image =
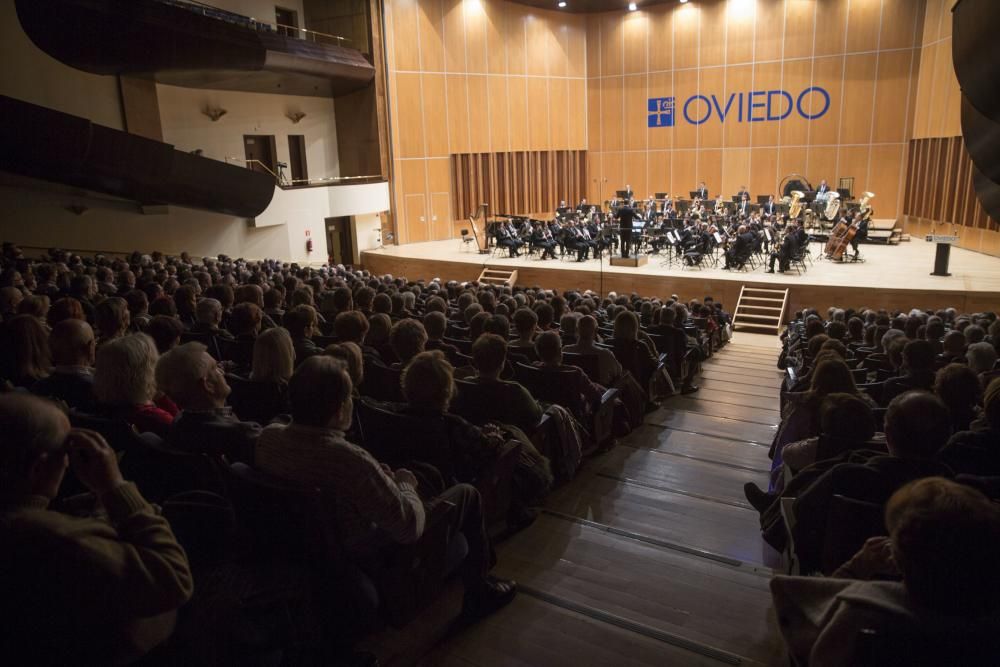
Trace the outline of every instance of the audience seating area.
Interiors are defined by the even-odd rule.
[[[150,664],[178,659],[208,644],[221,661],[270,652],[351,661],[368,659],[352,651],[366,638],[408,624],[457,578],[465,582],[464,619],[475,620],[510,602],[517,584],[485,573],[493,566],[490,543],[533,525],[550,489],[569,483],[589,458],[605,454],[669,396],[695,392],[698,368],[730,339],[730,317],[718,303],[624,295],[406,280],[338,266],[318,269],[280,263],[135,253],[127,257],[84,257],[57,250],[33,259],[6,243],[0,285],[3,348],[0,370],[6,395],[22,398],[31,394],[52,400],[74,428],[93,433],[110,447],[122,474],[147,500],[171,509],[171,528],[189,556],[195,596],[183,607],[173,637],[151,651]],[[314,450],[298,452],[293,432],[307,440],[317,434],[357,446],[372,479],[352,479],[359,489],[382,485],[401,503],[418,496],[423,510],[404,536],[392,535],[384,509],[369,507],[369,498],[333,494],[309,463]],[[74,465],[50,502],[51,511],[79,514],[102,497]],[[297,629],[266,627],[263,647],[244,637],[220,643],[255,614],[288,617]],[[358,521],[376,528],[376,547],[359,548],[353,537]],[[309,421],[308,410],[335,410],[324,422]],[[272,435],[284,444],[264,454],[264,443]],[[348,378],[345,395],[336,394],[337,377]],[[472,577],[469,563],[481,561],[485,570]]]

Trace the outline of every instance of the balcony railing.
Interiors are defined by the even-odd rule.
[[[385,181],[385,178],[381,175],[341,176],[333,176],[304,179],[289,179],[284,171],[284,167],[279,165],[276,173],[265,163],[259,160],[230,156],[225,158],[226,164],[243,164],[249,169],[259,167],[273,177],[276,185],[284,189],[296,188],[330,186],[346,184],[360,184]]]
[[[159,0],[160,2],[185,9],[208,17],[239,25],[256,31],[281,34],[294,38],[291,33],[304,40],[324,44],[342,45],[346,42],[352,42],[348,38],[269,21],[265,21],[236,13],[194,0]]]

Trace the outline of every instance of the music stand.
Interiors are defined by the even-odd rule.
[[[628,191],[626,190],[616,190],[616,198],[621,199],[625,199],[628,195]]]
[[[763,205],[767,204],[770,195],[758,195],[757,198],[757,202],[759,205]]]
[[[662,192],[659,192],[655,193],[654,198],[658,200],[663,200],[667,199],[668,195],[668,193]]]
[[[699,191],[689,191],[689,195],[692,200],[699,197]]]

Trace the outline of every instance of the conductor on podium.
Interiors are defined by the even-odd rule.
[[[623,206],[620,207],[617,213],[617,217],[619,222],[619,230],[621,245],[622,257],[627,259],[630,255],[633,224],[633,220],[635,216],[635,212],[627,201]]]

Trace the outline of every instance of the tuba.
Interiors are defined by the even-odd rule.
[[[825,208],[823,212],[823,217],[828,221],[834,221],[837,217],[841,205],[839,192],[832,191],[828,193]]]
[[[797,190],[793,190],[791,193],[792,197],[790,203],[789,216],[792,220],[798,217],[802,210],[802,205],[801,200],[804,196],[804,192]]]
[[[862,195],[859,205],[859,211],[862,215],[862,220],[866,220],[870,219],[873,213],[873,210],[869,201],[875,197],[874,193],[866,191]]]

